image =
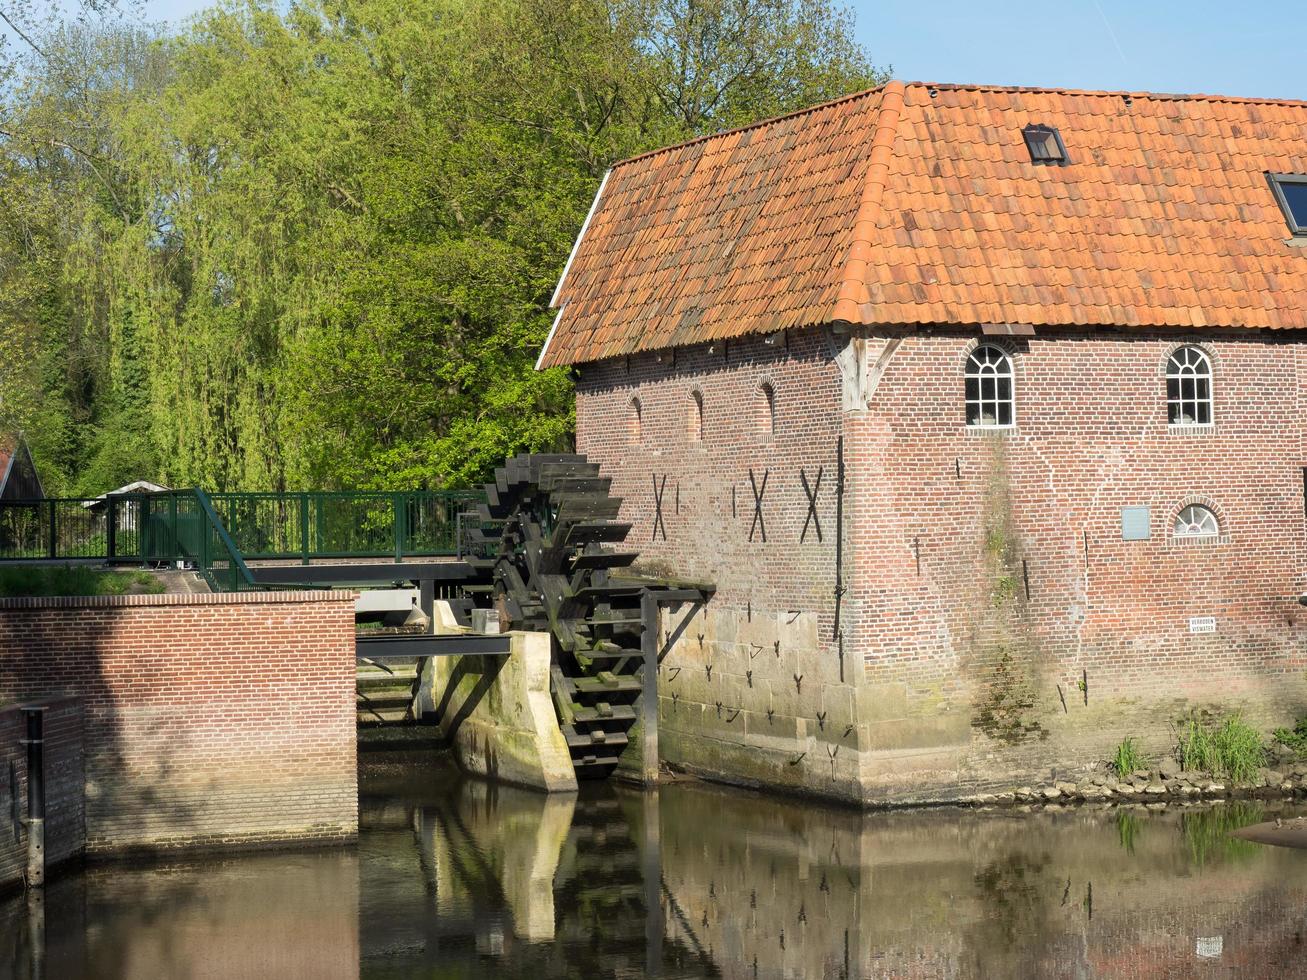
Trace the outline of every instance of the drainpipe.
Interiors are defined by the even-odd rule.
[[[28,840],[27,855],[27,883],[30,888],[38,888],[44,885],[45,869],[45,843],[44,824],[46,809],[43,750],[44,746],[43,725],[44,707],[23,708],[26,719],[27,737],[23,741],[27,748],[27,798],[28,802],[27,827]]]

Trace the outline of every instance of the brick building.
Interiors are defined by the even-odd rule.
[[[605,178],[553,300],[559,312],[539,366],[572,365],[577,378],[577,447],[605,466],[645,561],[717,582],[717,597],[664,663],[660,689],[663,750],[670,761],[717,776],[872,802],[937,799],[1099,764],[1127,734],[1160,752],[1174,743],[1172,724],[1191,710],[1241,710],[1263,729],[1307,710],[1302,594],[1307,573],[1304,503],[1307,426],[1307,176],[1307,103],[1207,97],[891,83],[826,105],[620,162]]]

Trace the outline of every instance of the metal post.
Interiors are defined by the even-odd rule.
[[[107,499],[106,555],[106,561],[113,561],[116,557],[116,528],[118,512],[118,500],[111,495]]]
[[[643,657],[643,690],[640,701],[642,780],[647,785],[657,785],[659,772],[657,675],[658,671],[658,646],[659,610],[657,600],[649,590],[641,592],[641,607],[642,629],[641,646]]]
[[[394,541],[394,557],[396,562],[402,561],[403,551],[403,510],[401,494],[395,493],[392,497]]]
[[[57,516],[56,500],[52,499],[48,503],[49,533],[48,550],[48,557],[52,559],[57,558],[57,534],[56,530]]]
[[[44,823],[46,811],[43,748],[43,723],[44,707],[23,708],[26,719],[27,737],[23,741],[27,748],[27,798],[28,802],[27,829],[28,838],[26,878],[29,887],[35,888],[43,886],[45,875],[45,844]]]
[[[303,491],[300,495],[300,523],[302,554],[302,564],[306,565],[310,564],[309,525],[309,494]]]

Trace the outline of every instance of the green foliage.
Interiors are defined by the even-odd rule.
[[[1273,736],[1275,741],[1292,749],[1300,756],[1307,755],[1307,716],[1302,716],[1292,729],[1281,728],[1274,731]]]
[[[1136,841],[1141,827],[1138,815],[1130,810],[1121,808],[1116,813],[1118,836],[1121,847],[1130,854],[1134,854]]]
[[[1127,737],[1118,746],[1114,754],[1111,764],[1119,779],[1124,779],[1131,773],[1138,770],[1151,768],[1151,762],[1142,752],[1135,743],[1132,737]]]
[[[1264,850],[1261,845],[1229,836],[1232,831],[1263,821],[1264,811],[1261,805],[1254,801],[1238,800],[1183,812],[1181,816],[1181,831],[1194,864],[1200,867],[1219,861],[1247,859]]]
[[[86,596],[163,593],[165,587],[156,576],[144,571],[108,571],[86,566],[0,566],[0,597],[29,596]]]
[[[1244,722],[1239,714],[1235,713],[1212,725],[1193,715],[1183,721],[1180,732],[1178,751],[1179,761],[1185,769],[1210,772],[1230,779],[1236,783],[1247,783],[1265,762],[1265,751],[1260,734]]]
[[[1266,754],[1261,735],[1247,724],[1236,714],[1223,720],[1214,733],[1214,741],[1222,772],[1238,784],[1248,782],[1266,762]]]
[[[603,173],[614,161],[653,147],[817,102],[882,81],[852,39],[848,14],[826,0],[432,0],[312,0],[287,6],[257,0],[214,7],[173,37],[96,19],[64,29],[42,21],[41,48],[0,93],[0,342],[20,355],[0,363],[0,424],[25,429],[49,489],[96,493],[136,478],[221,490],[290,488],[435,489],[479,482],[507,453],[569,448],[575,423],[568,373],[532,369],[553,317],[547,301]]]

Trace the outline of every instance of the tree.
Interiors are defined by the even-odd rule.
[[[214,8],[173,37],[98,21],[89,27],[32,30],[29,55],[1,97],[0,184],[0,335],[24,352],[24,369],[0,378],[0,401],[64,420],[42,423],[64,470],[88,491],[137,476],[220,489],[457,487],[484,479],[495,462],[516,451],[567,448],[574,428],[570,380],[566,371],[534,372],[534,359],[551,325],[550,295],[603,172],[615,161],[650,148],[815,102],[880,80],[850,37],[847,14],[821,0],[307,0],[284,10],[260,1]]]

